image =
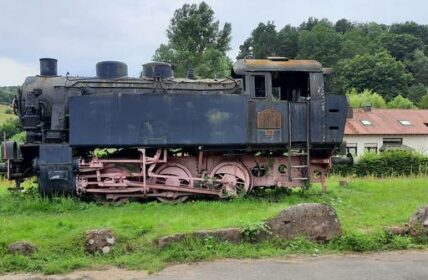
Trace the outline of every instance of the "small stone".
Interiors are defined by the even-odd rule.
[[[14,243],[13,243],[8,246],[8,252],[14,254],[29,255],[33,254],[36,250],[36,247],[28,242],[23,241],[19,241]]]
[[[107,254],[111,252],[112,246],[115,242],[115,237],[111,229],[96,229],[94,230],[87,230],[85,238],[85,249],[87,253],[94,254],[98,253]]]
[[[115,238],[113,237],[111,238],[106,238],[107,243],[111,244],[111,245],[115,244]]]
[[[110,253],[111,249],[109,246],[106,246],[102,248],[102,250],[103,254],[107,254]]]

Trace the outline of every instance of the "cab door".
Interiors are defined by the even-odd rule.
[[[287,103],[279,101],[272,95],[272,91],[271,74],[268,72],[255,72],[247,74],[247,81],[250,98],[249,97],[248,116],[248,142],[254,144],[280,144],[287,140],[287,135]]]

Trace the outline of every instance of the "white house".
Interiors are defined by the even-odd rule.
[[[353,109],[353,113],[348,116],[345,128],[344,142],[346,143],[346,149],[347,153],[351,153],[356,159],[367,151],[377,152],[397,147],[416,151],[428,155],[428,110],[386,109],[372,109],[367,107],[362,109]]]

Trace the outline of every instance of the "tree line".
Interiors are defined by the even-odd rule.
[[[259,23],[244,42],[240,46],[237,58],[265,58],[269,56],[283,56],[293,59],[314,59],[333,69],[333,75],[327,79],[326,88],[329,93],[344,94],[369,92],[379,94],[390,106],[406,106],[428,108],[428,26],[409,21],[390,25],[375,23],[360,23],[342,19],[333,23],[327,19],[319,19],[311,17],[297,26],[288,25],[278,28],[274,22]],[[176,76],[186,76],[188,69],[193,69],[197,77],[206,78],[225,77],[230,75],[231,59],[226,56],[230,46],[232,27],[230,23],[225,23],[220,27],[219,21],[215,19],[213,10],[204,1],[199,4],[186,4],[175,11],[167,32],[168,43],[160,45],[152,59],[159,61],[169,62],[175,65]]]

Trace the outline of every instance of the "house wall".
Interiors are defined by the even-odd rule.
[[[421,135],[423,136],[417,135],[344,135],[344,141],[348,145],[353,143],[357,143],[357,154],[356,158],[360,157],[364,154],[365,150],[365,144],[372,144],[376,143],[378,151],[382,147],[383,143],[383,138],[403,138],[403,145],[413,148],[417,152],[424,153],[422,154],[428,155],[428,135]]]

